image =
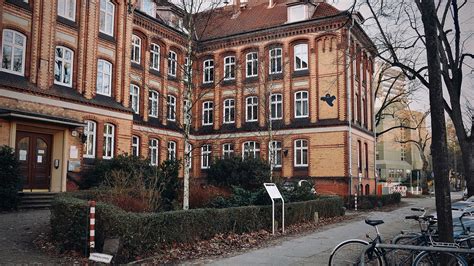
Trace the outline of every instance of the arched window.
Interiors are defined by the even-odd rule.
[[[251,96],[246,98],[246,122],[253,122],[258,121],[258,97],[254,96]]]
[[[212,59],[208,59],[203,62],[203,83],[213,83],[214,81],[214,60]]]
[[[99,27],[99,31],[110,36],[113,36],[114,26],[114,19],[115,5],[109,0],[100,0],[100,12]]]
[[[154,166],[158,165],[158,140],[153,138],[149,140],[149,152],[150,164]]]
[[[271,94],[270,97],[270,118],[273,120],[278,120],[283,118],[283,99],[282,94]]]
[[[269,67],[269,74],[277,74],[282,73],[282,48],[273,48],[269,50],[269,60],[270,58]]]
[[[139,114],[139,109],[140,107],[139,103],[140,99],[139,94],[140,96],[140,89],[137,85],[131,84],[130,87],[130,105],[135,114]]]
[[[206,144],[201,147],[201,169],[206,169],[210,168],[211,158],[211,145],[207,144]]]
[[[76,5],[76,0],[58,0],[57,7],[57,11],[59,16],[63,17],[72,21],[75,21]]]
[[[274,168],[278,168],[282,167],[282,142],[280,141],[271,141],[269,144],[269,154],[270,162],[273,166]]]
[[[202,125],[204,126],[213,124],[213,102],[211,101],[205,101],[207,102],[203,102],[202,115]]]
[[[132,155],[138,157],[140,156],[140,138],[137,136],[133,135],[132,138]]]
[[[157,91],[151,90],[149,92],[149,105],[148,103],[149,116],[152,117],[156,118],[158,117],[159,99],[159,94]]]
[[[244,142],[242,146],[242,157],[243,159],[252,158],[260,158],[260,143],[253,141],[246,141],[248,142]]]
[[[150,68],[157,71],[160,71],[160,46],[154,43],[152,43],[150,49]]]
[[[251,52],[246,54],[246,76],[247,78],[256,77],[258,76],[258,56],[257,52]]]
[[[176,158],[176,142],[173,141],[169,141],[168,144],[168,160],[175,160]]]
[[[228,56],[224,58],[224,80],[233,80],[235,79],[235,75],[236,63],[235,56]]]
[[[141,60],[141,40],[138,36],[134,35],[132,35],[132,41],[131,56],[131,60],[133,63],[140,64]]]
[[[90,120],[86,120],[85,122],[86,126],[84,128],[84,134],[86,137],[86,141],[84,144],[83,158],[95,158],[96,152],[96,143],[97,123],[95,122]]]
[[[172,51],[169,51],[168,56],[168,75],[172,77],[176,77],[177,75],[177,56],[176,52]]]
[[[299,91],[295,93],[295,118],[304,118],[309,116],[308,109],[308,92],[306,91]]]
[[[55,56],[54,79],[54,83],[60,85],[66,86],[68,87],[72,87],[73,64],[74,54],[72,50],[68,48],[61,46],[57,46],[55,50]]]
[[[110,62],[100,59],[98,60],[97,69],[97,82],[96,93],[99,94],[107,96],[111,96],[112,71],[112,65]]]
[[[167,120],[172,121],[176,121],[176,97],[172,96],[173,95],[168,95],[167,100]]]
[[[223,148],[222,153],[223,151],[222,157],[225,158],[229,158],[233,156],[234,152],[234,144],[230,143],[226,143],[222,145]]]
[[[223,123],[226,124],[234,123],[235,121],[235,100],[233,99],[227,99],[224,101],[223,116]]]
[[[307,70],[308,68],[308,45],[306,44],[299,44],[294,46],[294,70],[296,71]]]
[[[308,165],[308,144],[307,140],[303,140],[302,139],[298,140],[295,140],[294,145],[294,166],[297,167],[307,167]]]
[[[5,29],[3,31],[2,46],[1,63],[2,61],[1,69],[2,71],[18,75],[24,75],[25,61],[26,43],[26,39],[25,35],[13,30]]]
[[[370,193],[370,186],[371,185],[367,184],[365,186],[365,195],[369,195]]]
[[[103,159],[109,159],[113,158],[114,154],[114,150],[115,132],[115,126],[112,124],[108,123],[104,124],[104,132],[103,151]]]

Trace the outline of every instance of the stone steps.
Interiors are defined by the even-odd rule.
[[[57,193],[49,192],[19,192],[20,196],[20,203],[18,207],[20,209],[43,209],[51,207],[51,203],[54,197]]]

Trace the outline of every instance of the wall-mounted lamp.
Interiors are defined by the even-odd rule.
[[[283,153],[286,158],[288,154],[288,149],[283,149]]]

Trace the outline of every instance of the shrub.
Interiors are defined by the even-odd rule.
[[[238,186],[251,190],[260,188],[264,182],[268,182],[270,179],[270,167],[266,161],[258,158],[250,158],[243,160],[239,157],[230,157],[232,158],[217,159],[213,161],[207,174],[207,177],[210,183],[219,186],[229,187],[234,186]]]
[[[185,242],[190,242],[203,239],[208,239],[219,233],[242,233],[271,228],[271,206],[252,206],[221,209],[194,209],[186,211],[176,211],[144,214],[128,213],[113,206],[98,202],[96,209],[96,243],[97,249],[100,253],[104,239],[120,237],[123,247],[118,253],[119,263],[134,259],[138,256],[150,254],[157,250],[161,244],[167,244]],[[88,222],[86,216],[88,212],[87,201],[72,197],[69,193],[58,195],[53,202],[51,210],[51,216],[52,236],[62,250],[67,249],[82,250],[84,246]],[[319,217],[331,217],[343,215],[344,213],[342,200],[337,197],[318,200],[285,204],[285,221],[287,225],[305,221],[312,221],[315,212],[319,212]],[[280,207],[276,206],[276,218],[281,219]],[[87,194],[86,198],[92,196]]]
[[[394,194],[378,195],[366,195],[358,197],[358,209],[372,209],[389,205],[396,204],[400,203],[401,199],[401,195],[398,193],[392,193]],[[346,208],[350,209],[354,209],[355,202],[354,195],[349,197],[345,197],[345,204]]]
[[[231,195],[230,190],[226,188],[223,188],[210,185],[205,186],[198,184],[190,184],[190,191],[189,196],[190,208],[201,208],[206,206],[212,201],[219,197],[227,198]]]
[[[19,201],[18,191],[20,190],[22,186],[20,176],[19,163],[15,156],[14,152],[12,148],[8,146],[0,146],[0,151],[0,210],[9,210],[16,209]]]

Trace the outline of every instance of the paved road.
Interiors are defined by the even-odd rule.
[[[228,258],[213,260],[209,260],[201,263],[213,265],[327,265],[330,253],[334,246],[344,240],[352,238],[357,238],[366,239],[366,233],[375,234],[374,230],[363,221],[367,218],[378,219],[382,219],[386,222],[379,227],[383,236],[388,239],[397,234],[403,229],[412,228],[416,229],[417,224],[412,221],[405,221],[404,217],[411,214],[410,208],[415,206],[420,207],[424,207],[435,212],[435,202],[434,198],[410,199],[404,199],[403,201],[408,203],[408,206],[389,212],[371,212],[365,213],[356,219],[341,224],[331,225],[327,229],[302,237],[295,238],[284,241],[278,245],[248,252],[243,254]],[[462,198],[460,193],[454,193],[451,195],[453,200]]]

